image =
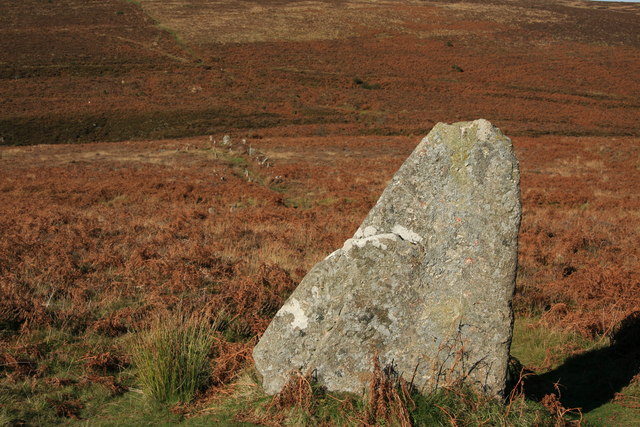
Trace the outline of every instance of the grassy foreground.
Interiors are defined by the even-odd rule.
[[[29,424],[52,424],[65,420],[90,421],[92,425],[152,425],[174,423],[189,425],[361,425],[503,425],[516,426],[573,424],[581,420],[587,425],[607,425],[615,418],[617,425],[633,425],[637,415],[621,402],[611,402],[583,416],[579,409],[564,407],[558,398],[566,386],[561,389],[544,377],[559,368],[574,376],[584,375],[584,369],[599,369],[597,364],[572,367],[568,349],[581,355],[608,347],[604,340],[585,340],[573,334],[556,332],[549,335],[546,327],[539,325],[539,319],[520,319],[516,325],[512,354],[521,355],[527,366],[549,366],[537,375],[516,362],[511,365],[511,388],[504,402],[484,398],[463,387],[455,386],[427,395],[419,395],[408,389],[406,383],[387,377],[378,366],[375,384],[361,395],[327,392],[316,386],[311,377],[295,376],[282,393],[274,397],[265,395],[261,389],[259,379],[250,363],[246,363],[230,383],[210,388],[214,380],[208,365],[200,367],[195,376],[205,380],[193,394],[183,392],[180,380],[190,378],[185,373],[180,379],[158,368],[150,375],[148,359],[139,361],[140,353],[153,351],[153,346],[168,342],[166,333],[177,330],[176,325],[155,323],[143,338],[133,336],[119,343],[134,354],[134,364],[124,364],[114,356],[103,356],[103,360],[89,359],[72,360],[80,354],[70,353],[68,362],[49,367],[49,377],[42,381],[34,377],[3,384],[1,421],[6,425]],[[154,354],[154,366],[181,365],[182,361],[170,352]],[[632,403],[639,398],[637,382],[625,388],[619,393]],[[63,342],[55,342],[54,331],[50,331],[46,342],[62,351]],[[202,328],[186,340],[193,344],[204,343],[198,334]],[[183,335],[174,333],[173,342],[187,344]],[[558,351],[558,357],[550,361],[549,351]],[[211,340],[216,336],[215,328],[209,328]],[[77,341],[71,348],[85,347]],[[175,323],[179,326],[193,323]]]

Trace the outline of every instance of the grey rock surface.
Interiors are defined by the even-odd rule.
[[[517,237],[521,214],[518,165],[509,139],[487,121],[482,119],[471,122],[436,125],[403,164],[357,231],[343,246],[313,267],[277,314],[254,350],[254,360],[268,394],[278,393],[293,371],[313,371],[320,384],[332,391],[362,392],[371,377],[373,356],[377,355],[382,366],[389,366],[423,392],[458,381],[464,381],[488,395],[499,396],[504,392],[513,321],[512,301],[517,263]]]

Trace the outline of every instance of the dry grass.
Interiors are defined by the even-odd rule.
[[[143,328],[154,315],[187,306],[221,321],[210,359],[212,379],[209,394],[226,388],[250,362],[252,346],[305,272],[351,235],[417,141],[401,137],[266,139],[249,141],[254,149],[275,160],[268,168],[240,149],[215,146],[205,137],[176,141],[0,149],[0,321],[3,327],[2,369],[10,381],[44,384],[64,381],[69,391],[91,382],[110,391],[123,388],[117,372],[126,372],[131,355],[124,345],[133,331]],[[637,161],[640,145],[637,139],[551,138],[514,140],[521,165],[524,214],[520,238],[520,267],[515,305],[519,315],[536,314],[547,328],[568,329],[589,336],[607,333],[638,307],[638,226]],[[73,395],[57,400],[63,417],[84,413]],[[392,409],[394,398],[382,382],[372,400],[385,402]],[[64,376],[56,365],[72,372],[89,370],[91,375]],[[368,415],[377,419],[386,415],[376,412]]]
[[[215,2],[167,2],[160,0],[142,0],[140,2],[146,11],[167,26],[177,31],[187,42],[199,45],[208,45],[216,43],[256,43],[254,42],[336,40],[356,36],[363,30],[378,32],[390,27],[403,28],[405,22],[419,22],[416,13],[422,18],[432,16],[432,8],[410,2],[404,3],[401,8],[393,10],[388,7],[390,2],[382,0],[351,0],[344,2],[320,1],[260,3],[245,1],[237,1],[227,0]],[[190,10],[188,14],[181,12],[186,8]]]
[[[439,3],[438,7],[443,8],[448,14],[453,13],[468,18],[472,18],[493,21],[498,23],[511,25],[515,24],[559,22],[563,21],[563,16],[557,13],[545,10],[522,7],[514,5],[506,8],[502,5],[460,2],[452,3]]]
[[[572,329],[588,336],[607,333],[639,305],[638,294],[640,283],[638,268],[640,257],[637,247],[639,217],[637,212],[640,200],[632,188],[638,184],[637,164],[638,146],[636,142],[625,140],[608,142],[604,140],[586,141],[566,140],[555,144],[549,155],[526,153],[536,148],[528,144],[521,146],[521,161],[524,166],[522,185],[524,211],[520,239],[519,280],[516,306],[543,315],[543,321],[551,325]]]
[[[407,383],[402,377],[399,377],[393,365],[381,367],[377,355],[373,359],[373,372],[368,391],[366,408],[364,416],[364,425],[378,425],[382,423],[390,423],[403,427],[407,427],[413,425],[412,418],[408,406],[415,410],[415,404],[411,397],[411,384]]]

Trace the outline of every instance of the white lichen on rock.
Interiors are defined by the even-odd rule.
[[[384,233],[361,238],[353,238],[346,240],[343,246],[342,251],[345,253],[349,253],[353,247],[364,248],[367,244],[371,244],[374,247],[386,250],[387,246],[385,243],[386,240],[397,240],[398,236],[393,233]]]
[[[291,322],[291,327],[296,328],[303,330],[307,327],[309,318],[305,314],[299,301],[294,298],[292,298],[281,308],[277,315],[282,316],[289,314],[293,315],[293,319]]]
[[[399,236],[404,240],[413,243],[419,243],[423,240],[422,236],[421,236],[413,231],[406,228],[401,225],[397,224],[392,227],[392,232]]]

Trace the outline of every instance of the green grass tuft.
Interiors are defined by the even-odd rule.
[[[139,379],[146,394],[157,402],[169,404],[184,403],[190,402],[198,390],[208,381],[208,355],[213,343],[215,327],[211,325],[208,319],[195,315],[174,314],[168,318],[156,318],[149,329],[140,333],[139,340],[135,341],[132,348],[133,360],[137,370]]]
[[[541,404],[527,399],[521,394],[516,394],[511,401],[504,402],[500,400],[486,397],[464,386],[460,386],[450,389],[440,389],[428,395],[413,395],[415,406],[410,411],[412,417],[413,425],[420,426],[475,425],[526,426],[538,425],[536,426],[553,425],[554,421],[545,408]]]
[[[577,351],[585,351],[595,349],[607,344],[607,341],[586,339],[575,332],[569,332],[550,329],[540,322],[540,318],[517,318],[514,325],[513,340],[510,353],[526,366],[547,369],[555,368],[560,365],[573,353]]]

